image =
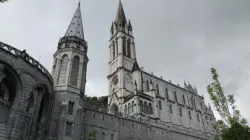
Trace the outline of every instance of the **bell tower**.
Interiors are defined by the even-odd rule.
[[[78,7],[72,19],[64,36],[59,41],[57,50],[54,56],[54,61],[52,70],[52,74],[54,83],[54,103],[52,111],[51,124],[50,126],[49,137],[53,139],[57,139],[59,140],[72,138],[70,139],[78,140],[82,139],[83,132],[82,127],[82,117],[84,101],[85,89],[86,78],[88,58],[87,53],[88,48],[87,43],[84,38],[82,19],[81,15],[80,2]]]
[[[110,31],[109,50],[110,54],[109,65],[109,72],[108,76],[109,84],[109,98],[108,102],[109,106],[109,110],[111,114],[115,114],[119,112],[122,112],[123,108],[122,103],[123,105],[124,99],[125,97],[133,93],[133,89],[134,81],[132,69],[136,61],[136,55],[134,39],[133,34],[133,29],[130,21],[126,19],[125,13],[122,4],[120,0],[119,1],[115,21],[112,22]]]

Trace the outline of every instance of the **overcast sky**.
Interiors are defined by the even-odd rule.
[[[196,85],[200,95],[204,95],[207,103],[211,103],[206,91],[206,87],[211,81],[210,67],[215,67],[220,75],[220,79],[227,92],[236,96],[237,104],[244,117],[250,121],[249,103],[250,97],[250,54],[250,0],[154,0],[122,0],[127,19],[131,20],[134,31],[137,55],[139,65],[144,67],[145,71],[152,72],[157,76],[163,76],[165,80],[172,80],[173,83],[183,85],[184,80],[189,81],[192,85]],[[64,35],[78,4],[78,0],[9,0],[9,2],[0,5],[0,40],[21,50],[26,49],[28,53],[38,60],[50,71],[52,66],[53,55],[56,50],[59,39]],[[115,18],[118,0],[81,0],[81,5],[84,28],[85,38],[88,42],[89,51],[88,54],[90,60],[88,64],[87,83],[86,94],[90,96],[98,96],[107,95],[107,87],[108,61],[109,55],[108,48],[109,32],[111,23]]]

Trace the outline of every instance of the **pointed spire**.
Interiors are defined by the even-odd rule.
[[[187,87],[187,85],[185,81],[184,82],[184,87]]]
[[[81,38],[79,39],[84,39],[83,27],[81,14],[80,3],[79,1],[78,7],[71,21],[70,25],[69,25],[67,30],[65,34],[65,38],[67,36],[75,36]]]
[[[125,26],[126,22],[126,19],[123,7],[121,1],[122,0],[119,0],[119,1],[116,17],[116,23],[117,23],[121,26]]]
[[[128,22],[128,28],[131,28],[132,30],[132,26],[130,20]]]

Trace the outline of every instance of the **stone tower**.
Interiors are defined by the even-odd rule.
[[[109,42],[109,50],[110,54],[109,67],[109,73],[108,77],[109,83],[109,98],[108,102],[109,106],[109,110],[111,114],[115,114],[124,110],[122,105],[125,97],[131,94],[133,94],[134,88],[135,80],[133,77],[133,73],[132,71],[134,64],[138,64],[136,62],[136,56],[134,39],[132,31],[133,31],[132,26],[130,21],[126,19],[126,18],[123,7],[121,1],[119,1],[118,7],[116,15],[115,21],[113,21],[111,26],[110,33],[111,36]]]
[[[86,78],[87,66],[88,61],[87,52],[87,43],[84,38],[83,27],[80,6],[80,2],[78,7],[66,32],[64,36],[60,39],[58,44],[58,48],[54,56],[54,61],[53,66],[52,73],[54,84],[54,102],[52,111],[51,122],[49,133],[49,138],[58,140],[67,139],[71,139],[78,140],[82,139],[83,128],[82,123],[83,119],[82,118],[84,99]]]

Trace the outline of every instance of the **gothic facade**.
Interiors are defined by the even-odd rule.
[[[99,110],[88,108],[84,99],[88,59],[87,53],[88,46],[84,36],[80,5],[80,3],[65,34],[59,41],[57,49],[54,55],[53,65],[51,74],[37,61],[25,52],[8,45],[0,42],[0,111],[2,115],[0,117],[0,139],[17,140],[87,140],[91,137],[95,137],[99,140],[205,140],[212,140],[214,135],[212,124],[216,121],[210,106],[205,105],[204,97],[199,95],[196,88],[187,83],[182,87],[148,73],[138,66],[136,55],[136,48],[133,33],[132,23],[126,17],[121,1],[119,1],[116,17],[111,26],[110,32],[109,49],[108,98],[108,112],[104,112]],[[90,135],[94,130],[95,134]]]

